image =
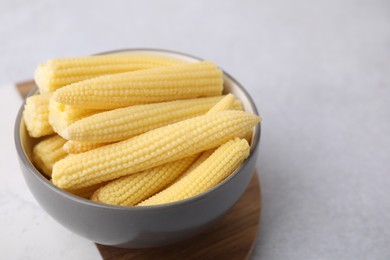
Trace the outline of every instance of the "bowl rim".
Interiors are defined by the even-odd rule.
[[[38,171],[28,158],[22,146],[20,135],[20,131],[22,116],[25,104],[25,99],[18,112],[15,123],[14,130],[14,140],[18,156],[30,174],[49,189],[57,194],[78,204],[83,204],[84,206],[102,208],[100,209],[127,211],[148,211],[161,210],[185,206],[189,204],[194,203],[205,198],[215,191],[220,189],[227,183],[232,181],[238,175],[239,171],[245,167],[254,155],[254,153],[258,148],[260,140],[261,130],[261,122],[255,126],[251,149],[249,155],[239,167],[226,178],[214,187],[195,196],[183,200],[162,204],[138,207],[136,206],[122,206],[105,204],[92,201],[67,192],[57,187],[52,183]],[[204,60],[198,57],[184,53],[169,50],[153,48],[130,48],[126,49],[121,49],[98,53],[94,55],[102,55],[126,52],[135,52],[139,51],[172,54],[195,59],[199,61]],[[255,115],[259,115],[256,105],[248,92],[237,80],[224,70],[221,68],[225,76],[244,93]],[[33,95],[37,90],[36,86],[27,96],[28,97]]]

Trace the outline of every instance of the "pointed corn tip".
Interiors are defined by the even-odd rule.
[[[262,120],[262,119],[259,115],[246,111],[237,111],[240,112],[249,116],[254,119],[255,122],[256,120],[256,124],[261,122]]]

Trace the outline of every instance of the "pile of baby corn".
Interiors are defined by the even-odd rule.
[[[185,199],[201,193],[215,186],[232,173],[248,156],[250,151],[249,140],[254,126],[260,122],[259,116],[244,111],[239,100],[231,94],[223,95],[223,73],[214,63],[207,61],[188,63],[161,56],[141,54],[114,54],[99,56],[52,59],[38,66],[34,75],[40,94],[32,96],[27,99],[23,116],[29,135],[34,138],[39,138],[33,150],[32,159],[35,166],[52,181],[54,185],[70,193],[102,203],[125,206],[144,206],[168,203]]]

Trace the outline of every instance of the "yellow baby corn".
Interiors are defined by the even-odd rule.
[[[164,190],[137,205],[140,206],[144,206],[169,203],[185,199],[199,194],[212,188],[222,181],[234,171],[248,156],[250,151],[250,147],[245,139],[236,138],[236,139],[229,141],[221,146],[207,159],[197,167],[184,177]]]
[[[57,102],[66,104],[95,109],[111,109],[140,104],[154,103],[182,99],[220,95],[222,91],[223,85],[222,72],[213,62],[198,62],[178,66],[162,67],[153,69],[107,75],[71,84],[58,90],[54,93],[53,97]]]
[[[109,183],[95,192],[91,199],[98,202],[115,205],[132,206],[148,198],[163,189],[178,178],[180,178],[201,163],[215,150],[211,149],[202,153],[201,158],[197,159],[200,154],[195,154],[185,158],[137,173],[122,177]],[[234,96],[229,94],[223,98],[221,97],[219,102],[214,105],[209,111],[208,114],[216,113],[225,110],[230,109],[234,101],[235,101]],[[191,167],[183,175],[182,173],[191,165]],[[185,107],[187,107],[191,104],[181,104]],[[164,111],[165,113],[174,111]],[[181,109],[179,107],[175,109]]]
[[[69,141],[66,142],[63,147],[64,151],[69,154],[74,154],[81,153],[106,145],[111,143],[102,143],[86,142],[82,142],[69,140]]]
[[[38,66],[35,72],[35,81],[42,93],[49,92],[53,92],[57,89],[66,85],[88,79],[103,75],[110,74],[148,69],[165,66],[170,66],[182,64],[183,62],[157,55],[133,54],[114,54],[112,55],[107,55],[93,56],[74,58],[66,58],[50,59],[45,63]]]
[[[219,112],[226,110],[232,109],[234,106],[235,99],[234,95],[230,94],[228,94],[208,111],[207,114],[211,114]],[[196,168],[206,160],[215,150],[215,148],[208,150],[201,153],[197,160],[187,169],[185,173],[184,173],[178,178],[174,181],[176,182],[178,181],[189,174],[190,172]]]
[[[32,159],[35,166],[43,172],[46,176],[50,177],[52,172],[52,168],[55,162],[56,162],[63,158],[67,155],[62,148],[66,140],[57,135],[53,135],[41,141],[33,148],[33,152]]]
[[[193,99],[181,100],[143,105],[139,105],[122,108],[100,113],[86,117],[72,124],[61,133],[65,139],[86,142],[111,142],[123,140],[165,125],[174,123],[182,120],[201,115],[205,113],[218,102],[222,99],[222,96],[210,97]],[[232,102],[232,109],[241,109],[241,103],[233,96],[229,96],[229,100],[224,102]],[[226,106],[231,104],[223,104]]]
[[[83,188],[131,174],[173,161],[216,147],[237,136],[242,136],[260,121],[259,117],[253,114],[247,112],[232,110],[228,110],[213,114],[200,116],[182,121],[156,129],[150,131],[124,141],[105,146],[79,154],[72,154],[61,160],[54,165],[52,178],[55,185],[66,190],[73,190]]]
[[[54,132],[50,124],[48,119],[49,115],[49,108],[48,110],[49,102],[49,95],[35,95],[27,98],[25,106],[23,113],[23,118],[27,129],[30,136],[36,138],[54,133]]]
[[[211,114],[226,110],[232,109],[234,106],[235,99],[234,95],[230,94],[228,94],[208,111],[207,114]],[[215,148],[208,150],[201,153],[197,160],[186,170],[186,172],[181,175],[174,181],[175,183],[186,176],[193,170],[195,169],[207,159],[215,150]]]
[[[120,178],[111,182],[99,189],[92,195],[91,199],[98,202],[114,205],[128,206],[132,206],[146,199],[160,191],[166,187],[189,167],[196,159],[198,155],[193,155],[183,159],[152,168],[144,171]]]
[[[64,129],[73,123],[82,118],[87,117],[91,115],[105,111],[106,110],[100,110],[80,108],[73,106],[62,104],[55,101],[51,98],[49,104],[49,121],[55,132],[64,137],[62,133]]]

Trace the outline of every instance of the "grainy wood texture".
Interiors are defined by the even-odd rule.
[[[261,194],[258,176],[255,172],[246,191],[232,209],[213,226],[204,232],[188,240],[169,246],[159,248],[147,249],[127,249],[119,248],[97,244],[97,247],[104,260],[114,260],[135,259],[140,260],[157,259],[161,260],[170,259],[184,259],[188,260],[197,259],[214,259],[227,260],[232,259],[236,260],[249,259],[255,242],[259,224],[261,208]],[[22,97],[25,97],[36,84],[32,81],[28,81],[17,84],[17,88]]]
[[[16,84],[17,89],[20,94],[24,99],[30,91],[36,86],[34,81],[33,80],[29,80],[29,81],[20,82]]]

